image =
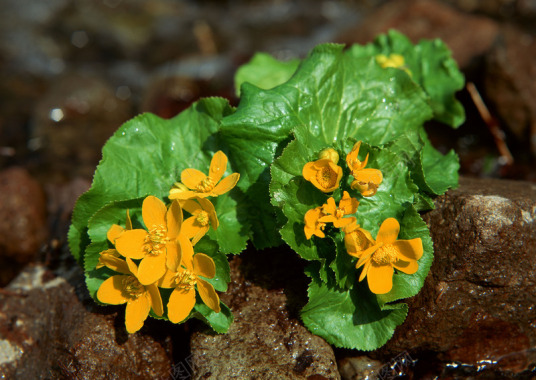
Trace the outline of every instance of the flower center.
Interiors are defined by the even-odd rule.
[[[196,276],[190,271],[186,269],[183,269],[185,270],[177,274],[174,280],[175,283],[177,288],[188,291],[188,290],[192,289],[197,282]]]
[[[335,214],[336,218],[340,219],[341,218],[345,215],[345,213],[344,209],[339,207],[339,208],[336,209]]]
[[[167,235],[167,229],[162,225],[156,225],[147,232],[149,232],[145,239],[145,243],[144,248],[147,254],[156,256],[160,254],[164,251],[166,243],[170,241]]]
[[[206,176],[197,186],[196,189],[198,192],[202,192],[204,193],[209,192],[213,189],[215,185],[213,180],[210,176]]]
[[[319,184],[325,189],[331,188],[335,186],[337,182],[337,173],[334,171],[328,166],[323,166],[317,173],[316,177]]]
[[[377,249],[374,253],[372,257],[373,262],[379,265],[385,265],[393,263],[397,261],[398,257],[398,252],[396,248],[391,244],[386,244]]]
[[[196,220],[200,225],[204,227],[208,225],[209,223],[209,216],[207,212],[203,210],[197,214]]]
[[[136,278],[132,276],[127,276],[129,277],[124,278],[122,282],[123,287],[125,294],[126,292],[129,298],[135,299],[139,298],[144,292],[145,291],[144,287]]]

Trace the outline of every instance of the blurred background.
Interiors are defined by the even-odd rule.
[[[2,19],[0,23],[0,283],[0,288],[9,283],[27,263],[39,261],[52,268],[73,266],[66,244],[66,235],[73,206],[78,196],[88,189],[104,143],[123,122],[142,112],[153,112],[164,118],[171,118],[201,96],[223,96],[237,106],[233,81],[234,72],[258,51],[268,52],[279,59],[303,58],[315,45],[325,42],[367,43],[380,33],[396,28],[413,40],[442,38],[450,48],[467,81],[475,85],[471,94],[466,88],[457,95],[466,108],[467,120],[457,131],[437,124],[426,126],[432,142],[442,153],[454,148],[459,155],[462,176],[503,178],[536,182],[535,160],[536,144],[536,0],[383,0],[204,0],[0,0]]]

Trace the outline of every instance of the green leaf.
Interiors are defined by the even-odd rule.
[[[301,312],[301,317],[305,325],[311,332],[324,338],[329,343],[339,347],[369,351],[380,347],[388,341],[394,333],[394,329],[404,321],[408,309],[406,304],[400,303],[393,305],[388,305],[382,310],[378,304],[374,295],[361,283],[349,290],[341,290],[336,287],[330,287],[317,278],[313,278],[308,290],[309,300]]]
[[[125,123],[110,139],[103,148],[103,158],[96,171],[91,189],[81,196],[74,209],[72,223],[69,233],[69,243],[72,254],[81,264],[85,247],[88,243],[87,232],[87,224],[90,218],[102,207],[110,202],[154,195],[162,199],[168,195],[170,187],[179,179],[180,173],[184,168],[196,168],[207,172],[213,154],[218,150],[225,150],[217,135],[221,118],[233,112],[226,100],[218,98],[202,99],[174,118],[165,120],[151,114],[143,114]],[[227,173],[231,172],[229,167]]]
[[[452,150],[445,155],[443,155],[433,147],[426,137],[423,150],[421,152],[422,172],[423,186],[426,191],[436,195],[442,195],[450,188],[454,188],[458,186],[458,171],[460,167],[457,154]]]
[[[194,249],[196,253],[205,253],[213,259],[216,267],[216,273],[215,277],[211,279],[207,278],[203,279],[214,286],[215,290],[222,292],[227,291],[228,284],[230,281],[230,269],[227,257],[224,253],[220,251],[216,242],[205,236],[195,245]]]
[[[220,313],[216,313],[202,302],[199,296],[197,302],[194,308],[194,312],[192,316],[205,322],[211,326],[213,330],[219,333],[226,333],[228,330],[234,319],[231,310],[222,301],[220,304],[221,309]]]
[[[247,82],[263,89],[270,89],[287,81],[296,70],[300,62],[299,58],[284,62],[278,60],[266,53],[256,53],[250,61],[239,68],[235,76],[235,88],[237,97],[240,97],[240,88],[243,83]]]
[[[250,225],[248,219],[247,203],[244,195],[238,188],[230,193],[224,194],[213,200],[219,222],[219,226],[216,230],[210,229],[208,235],[214,240],[218,242],[220,248],[223,253],[230,253],[237,254],[244,250],[249,239]]]
[[[391,31],[387,34],[378,36],[374,42],[365,46],[355,45],[349,49],[349,53],[355,57],[376,56],[380,54],[388,56],[393,53],[399,54],[404,57],[405,67],[410,71],[412,79],[420,85],[430,97],[430,104],[434,112],[434,118],[453,127],[457,127],[462,124],[465,119],[464,109],[460,102],[456,100],[455,93],[464,87],[464,76],[459,70],[455,61],[451,56],[451,52],[445,44],[439,39],[431,40],[421,40],[417,45],[413,45],[409,39],[397,31]],[[385,70],[395,73],[402,70],[390,68]]]

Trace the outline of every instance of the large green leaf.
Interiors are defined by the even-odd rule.
[[[309,300],[301,312],[301,318],[308,329],[315,334],[320,336],[330,343],[339,347],[369,351],[380,347],[388,341],[394,333],[394,329],[404,321],[408,309],[406,304],[400,303],[393,305],[387,305],[382,309],[378,304],[374,295],[362,283],[350,290],[341,290],[336,287],[328,286],[317,278],[313,278],[308,290]]]
[[[458,127],[465,119],[464,109],[460,102],[456,100],[455,93],[464,87],[464,76],[459,70],[455,61],[451,56],[451,51],[440,39],[430,40],[422,40],[415,46],[408,38],[396,31],[391,31],[387,34],[378,36],[374,42],[365,46],[355,45],[349,49],[349,54],[358,57],[367,57],[382,54],[388,56],[393,53],[403,55],[405,62],[405,67],[410,71],[412,79],[423,87],[426,92],[430,97],[430,103],[434,112],[434,118],[453,127]],[[390,68],[389,72],[403,71]]]
[[[240,88],[243,83],[247,82],[263,89],[270,89],[287,81],[296,70],[300,62],[297,58],[286,62],[278,60],[266,53],[256,53],[250,61],[239,68],[235,75],[235,89],[237,96],[240,96]]]

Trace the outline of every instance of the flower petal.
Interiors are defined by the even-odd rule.
[[[367,260],[369,260],[372,255],[380,246],[379,243],[368,248],[360,253],[360,255],[358,251],[359,256],[355,255],[351,255],[359,258],[359,259],[356,265],[356,269],[363,265]]]
[[[359,278],[359,279],[357,280],[361,282],[366,276],[370,267],[371,263],[370,259],[369,261],[367,261],[363,268]]]
[[[161,316],[162,316],[163,312],[163,305],[160,293],[157,286],[155,284],[151,284],[151,285],[146,286],[147,292],[149,293],[151,301],[151,306],[156,315]]]
[[[125,230],[115,241],[116,248],[121,255],[133,259],[141,259],[145,256],[146,252],[143,248],[145,244],[145,240],[148,235],[147,231],[142,229]]]
[[[315,167],[315,162],[307,162],[304,166],[302,170],[302,175],[306,181],[312,181],[312,179],[316,177],[317,170]]]
[[[167,237],[170,239],[175,239],[179,234],[183,220],[183,215],[181,207],[178,201],[174,200],[172,203],[166,213]]]
[[[173,241],[166,244],[166,267],[173,271],[177,271],[181,263],[182,256],[182,252],[179,244],[177,241]]]
[[[194,245],[208,232],[209,228],[208,224],[207,226],[201,228],[193,237],[191,241],[192,245]]]
[[[190,168],[182,171],[181,176],[181,182],[185,185],[191,190],[195,190],[198,185],[207,177],[205,174],[198,170],[196,169]],[[187,199],[185,198],[178,198],[181,199]]]
[[[130,333],[134,333],[139,330],[142,326],[148,315],[151,307],[151,301],[149,295],[146,293],[144,293],[136,299],[128,302],[126,307],[125,318],[125,322],[126,330]]]
[[[130,216],[129,211],[127,208],[126,215],[126,230],[132,230],[132,222]]]
[[[181,231],[181,235],[183,235],[189,239],[190,239],[196,235],[198,231],[202,228],[197,222],[196,220],[196,216],[192,216],[186,219],[185,219],[182,225]]]
[[[118,257],[108,254],[102,254],[99,258],[99,263],[101,263],[105,266],[117,272],[124,274],[130,274],[131,272],[128,266],[126,261]]]
[[[215,263],[211,257],[203,253],[196,253],[193,259],[193,263],[194,273],[197,276],[202,276],[208,278],[213,278],[216,273]]]
[[[165,288],[172,288],[176,287],[175,279],[176,279],[177,272],[167,269],[164,275],[158,280],[156,284],[158,287]]]
[[[333,197],[329,197],[331,198],[328,198],[327,203],[322,206],[322,212],[325,214],[329,214],[334,215],[336,212],[336,205],[335,201]]]
[[[186,191],[181,190],[177,189],[170,189],[169,199],[173,200],[178,199],[176,200],[181,200],[190,199],[196,197],[208,196],[208,194],[202,195],[205,193],[199,193],[190,190]]]
[[[226,193],[235,187],[240,177],[240,173],[233,173],[228,176],[222,179],[214,188],[211,193],[211,195],[216,196]]]
[[[165,226],[166,224],[165,216],[167,211],[165,204],[158,198],[154,196],[148,196],[143,200],[142,211],[142,215],[144,223],[148,230],[160,225]]]
[[[400,230],[400,226],[398,221],[394,218],[389,218],[384,221],[380,227],[379,231],[376,238],[376,242],[381,243],[387,244],[391,244],[395,242]]]
[[[107,239],[113,244],[115,244],[115,240],[126,230],[124,228],[116,224],[113,224],[110,228],[107,233]]]
[[[181,322],[186,319],[192,310],[196,302],[195,291],[194,287],[188,290],[177,288],[171,293],[167,306],[168,308],[168,316],[169,320],[173,323],[177,323]]]
[[[97,298],[100,302],[108,304],[116,305],[121,304],[127,302],[127,298],[123,293],[123,281],[130,276],[124,275],[115,275],[105,280],[100,286],[97,292]]]
[[[207,282],[201,279],[197,279],[197,289],[200,296],[204,303],[210,308],[217,313],[221,312],[219,297],[215,291],[213,286]]]
[[[131,273],[136,277],[137,277],[138,273],[138,268],[136,264],[130,258],[126,258],[125,260]]]
[[[414,274],[418,269],[418,265],[417,261],[412,260],[410,261],[398,260],[392,264],[394,268],[403,272],[407,274]]]
[[[202,211],[202,207],[201,206],[196,200],[192,199],[191,199],[186,200],[181,202],[182,209],[193,215],[194,215]]]
[[[211,177],[214,183],[218,183],[221,178],[226,170],[227,166],[228,160],[227,156],[221,151],[217,151],[214,155],[211,160],[209,172],[209,177]]]
[[[179,243],[181,254],[181,258],[182,256],[181,262],[188,270],[193,271],[193,261],[194,251],[193,246],[191,242],[187,237],[182,234],[180,234],[177,239],[178,244]]]
[[[368,184],[371,183],[377,186],[383,181],[383,175],[381,171],[377,169],[369,168],[365,169],[363,169],[353,173],[354,176],[356,181]]]
[[[160,254],[155,256],[151,255],[147,255],[140,263],[138,269],[138,279],[141,284],[146,285],[152,284],[156,282],[165,274],[166,268],[166,254]]]
[[[343,210],[345,215],[353,214],[356,213],[359,203],[359,201],[355,198],[350,197],[347,191],[344,191],[343,196],[339,203],[339,207]]]
[[[370,267],[368,268],[367,277],[367,281],[370,289],[373,293],[378,294],[385,294],[389,292],[392,288],[392,281],[394,270],[391,265],[378,265],[371,261]]]
[[[399,253],[399,258],[405,261],[419,260],[423,254],[423,247],[421,238],[415,238],[410,240],[398,240],[393,243],[393,245]]]

